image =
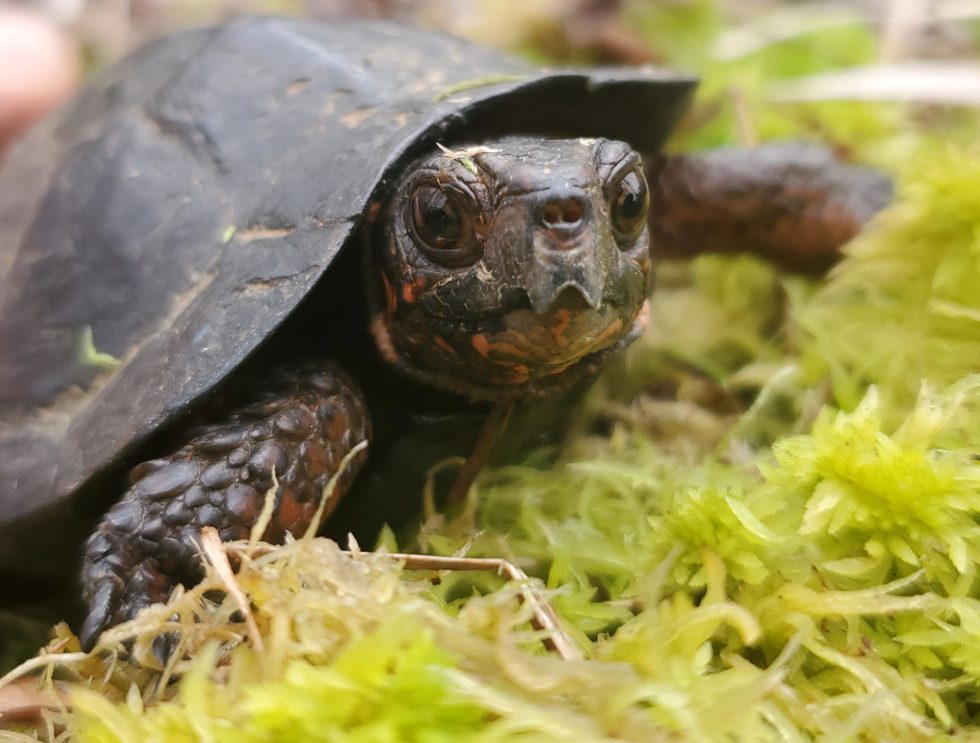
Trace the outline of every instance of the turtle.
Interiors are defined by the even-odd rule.
[[[244,17],[154,40],[100,75],[13,148],[0,170],[0,594],[21,601],[79,580],[86,609],[79,636],[85,649],[94,647],[102,631],[199,577],[198,541],[202,527],[213,526],[224,541],[247,537],[267,505],[272,507],[262,538],[276,542],[329,522],[342,494],[352,503],[372,468],[384,470],[414,424],[434,424],[433,451],[475,444],[438,423],[461,415],[480,422],[513,401],[553,398],[584,384],[645,329],[656,252],[754,249],[795,268],[820,268],[889,198],[888,178],[799,145],[674,157],[659,154],[698,83],[691,75],[651,67],[547,70],[450,36],[382,21],[327,25],[278,17]]]

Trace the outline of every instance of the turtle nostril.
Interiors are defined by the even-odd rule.
[[[578,226],[582,220],[584,211],[583,203],[580,199],[572,197],[551,200],[544,205],[541,213],[542,221],[548,228],[569,229]]]

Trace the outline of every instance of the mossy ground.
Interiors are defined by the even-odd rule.
[[[581,649],[582,658],[563,659],[545,650],[522,592],[529,588],[486,573],[404,571],[391,559],[305,539],[259,557],[242,548],[237,584],[250,601],[249,625],[222,575],[110,634],[106,646],[136,637],[130,661],[74,655],[74,639],[61,628],[55,679],[75,709],[23,734],[87,741],[311,741],[916,740],[980,737],[980,150],[970,143],[977,120],[962,112],[930,112],[911,106],[836,103],[776,106],[764,100],[772,80],[873,60],[877,41],[863,26],[836,26],[757,50],[722,66],[707,54],[722,25],[711,3],[696,1],[667,11],[632,5],[633,19],[667,55],[703,69],[707,79],[698,108],[674,144],[688,148],[734,142],[733,84],[758,138],[807,135],[848,149],[897,175],[898,199],[848,250],[848,257],[826,280],[786,276],[750,258],[708,258],[662,268],[649,334],[603,377],[581,412],[584,435],[557,451],[529,452],[521,464],[483,472],[465,509],[429,513],[416,533],[384,538],[387,550],[503,557],[524,568],[562,619],[562,630]],[[161,678],[151,649],[154,636],[180,625],[183,645]]]

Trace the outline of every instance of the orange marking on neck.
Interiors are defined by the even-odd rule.
[[[390,312],[388,317],[376,315],[371,324],[371,331],[375,339],[376,345],[383,358],[389,363],[393,364],[398,362],[399,356],[394,347],[389,330],[389,326]]]
[[[623,323],[621,319],[617,319],[608,326],[597,336],[593,345],[596,346],[601,346],[603,342],[611,336],[619,334],[623,326]]]
[[[528,366],[521,364],[517,364],[509,369],[509,375],[512,381],[518,383],[522,383],[528,380],[530,375],[530,371]]]
[[[386,309],[386,313],[389,317],[393,315],[397,304],[397,297],[394,289],[386,274],[382,270],[381,275],[382,283],[384,290],[387,305]]]
[[[414,303],[420,294],[425,291],[428,286],[427,278],[422,275],[414,275],[406,272],[403,278],[402,291],[402,296],[405,302],[410,304]]]

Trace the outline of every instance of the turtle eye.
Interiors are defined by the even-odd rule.
[[[473,199],[454,191],[445,191],[433,185],[424,184],[416,188],[410,199],[410,226],[417,243],[432,260],[445,265],[461,265],[472,262],[474,258],[475,239],[474,214],[479,211]]]
[[[641,171],[636,167],[617,181],[613,186],[610,192],[610,209],[613,229],[620,241],[631,240],[639,234],[645,224],[649,205],[649,194],[646,181]]]

